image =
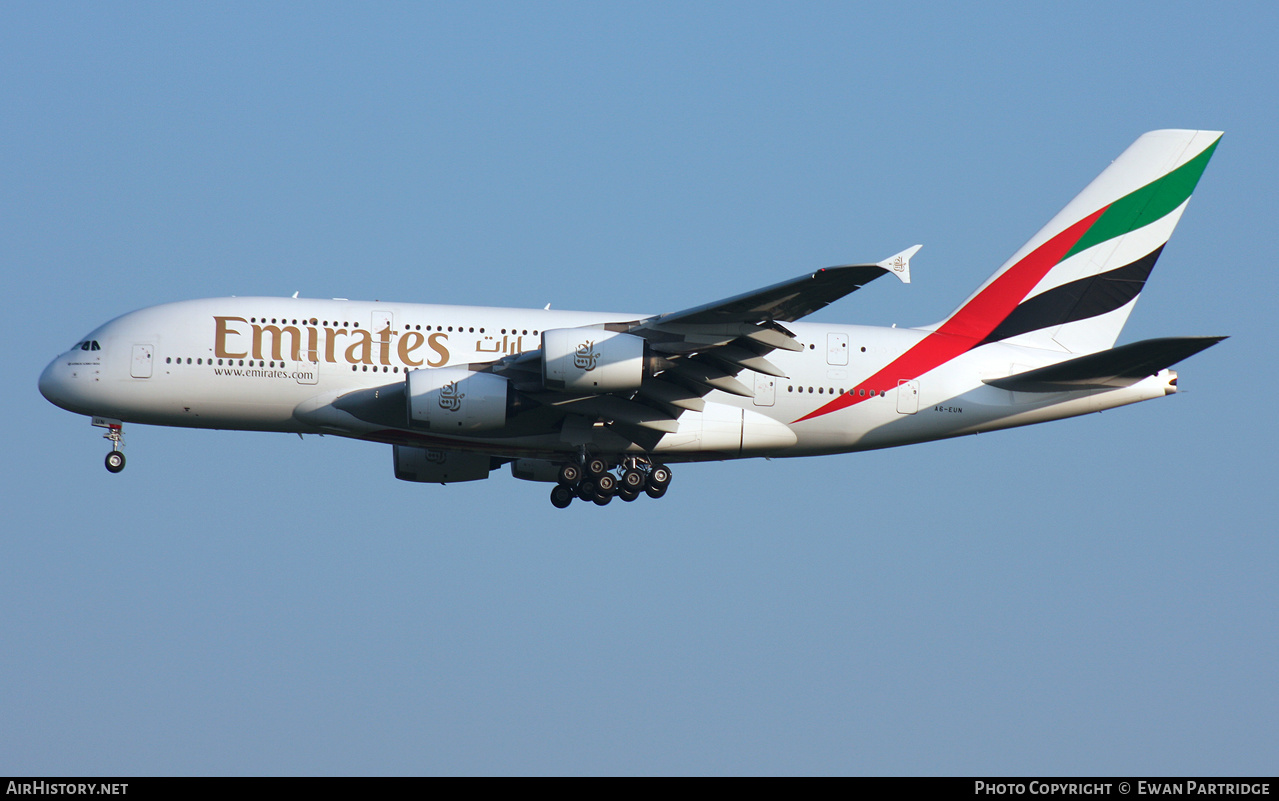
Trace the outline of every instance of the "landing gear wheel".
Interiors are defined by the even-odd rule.
[[[645,488],[645,492],[653,499],[659,499],[665,495],[667,491],[667,485],[655,486],[650,485]]]
[[[564,509],[568,507],[571,503],[575,495],[574,489],[564,485],[558,485],[552,489],[550,496],[551,502],[556,508]]]
[[[661,488],[664,490],[670,483],[672,476],[670,469],[662,465],[655,465],[650,473],[647,482],[647,488]]]
[[[623,486],[618,488],[617,497],[626,502],[631,502],[636,501],[643,490],[632,490]]]
[[[593,500],[595,496],[595,486],[593,482],[588,480],[584,480],[577,485],[575,489],[578,497],[585,501]]]
[[[611,502],[613,497],[612,494],[604,494],[597,492],[592,500],[599,506],[604,506]]]
[[[124,454],[118,451],[111,451],[106,455],[105,462],[106,469],[112,473],[119,473],[124,469],[126,461]]]
[[[587,473],[592,477],[597,477],[601,476],[607,472],[609,467],[608,463],[605,459],[598,457],[592,457],[587,460],[585,464]]]
[[[577,463],[569,462],[562,465],[559,471],[558,478],[559,484],[570,486],[575,485],[582,479],[582,469]]]
[[[625,489],[634,491],[636,494],[643,489],[646,482],[646,477],[640,470],[632,468],[625,471],[621,477],[620,486]]]
[[[611,474],[605,473],[595,479],[596,494],[612,496],[617,488],[617,481]]]

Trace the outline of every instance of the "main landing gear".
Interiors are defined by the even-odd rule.
[[[638,457],[629,457],[620,464],[616,475],[610,471],[613,466],[602,457],[586,457],[582,459],[564,463],[560,468],[557,485],[551,490],[551,503],[558,508],[567,508],[575,497],[604,507],[616,496],[625,502],[634,502],[642,493],[656,499],[665,495],[672,477],[670,468]]]
[[[100,418],[93,418],[92,423],[95,426],[106,428],[108,432],[102,436],[112,442],[112,450],[105,456],[105,468],[112,473],[119,473],[124,469],[126,462],[125,455],[120,450],[124,444],[122,422]]]

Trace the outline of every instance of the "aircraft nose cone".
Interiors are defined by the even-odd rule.
[[[57,386],[56,371],[57,359],[48,365],[44,369],[38,380],[38,387],[41,394],[49,401],[56,404]]]
[[[68,409],[71,401],[70,395],[69,378],[66,365],[61,363],[61,359],[54,359],[43,371],[38,381],[38,387],[40,392],[48,401],[61,408]]]

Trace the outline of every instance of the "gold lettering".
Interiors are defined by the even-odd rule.
[[[398,354],[401,362],[409,366],[417,367],[423,364],[422,360],[415,360],[411,358],[411,353],[425,343],[425,337],[420,333],[413,330],[402,335],[398,342]]]
[[[220,358],[242,358],[247,356],[247,352],[240,352],[232,353],[227,350],[226,338],[228,334],[241,334],[241,332],[230,329],[226,323],[231,322],[248,323],[243,317],[225,317],[215,316],[215,355]]]
[[[427,361],[427,367],[437,367],[442,366],[448,362],[450,357],[449,351],[444,343],[447,343],[448,335],[444,333],[435,333],[430,335],[428,342],[429,347],[439,355],[439,361]]]
[[[289,334],[292,343],[291,358],[295,361],[300,361],[300,356],[302,341],[301,331],[296,326],[253,325],[253,359],[263,359],[262,346],[263,333],[268,333],[272,335],[271,359],[283,360],[281,346],[285,333]]]
[[[308,340],[308,358],[311,363],[318,363],[319,359],[318,354],[318,332],[316,328],[312,326],[307,326]]]
[[[348,333],[347,329],[341,329],[325,328],[326,337],[325,346],[325,360],[329,363],[336,363],[337,361],[334,351],[336,343],[336,337],[339,335],[345,335]]]
[[[373,341],[371,332],[366,329],[355,329],[351,335],[358,337],[359,341],[353,343],[345,350],[345,358],[347,362],[353,364],[359,363],[373,365],[372,350]]]

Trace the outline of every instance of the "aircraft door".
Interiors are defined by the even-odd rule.
[[[919,386],[917,381],[903,380],[898,380],[897,395],[897,412],[904,414],[914,414],[918,411],[919,399]]]
[[[305,338],[302,346],[295,351],[296,358],[289,363],[290,371],[296,382],[302,385],[314,385],[318,383],[320,364],[319,350],[320,344],[318,322],[315,318],[301,321],[308,327],[302,328]]]
[[[384,310],[374,310],[371,315],[371,325],[370,330],[373,337],[375,352],[389,358],[394,351],[392,346],[394,338],[394,315],[392,311]],[[375,356],[375,361],[379,360]]]
[[[153,361],[153,346],[149,344],[135,344],[132,349],[131,376],[135,378],[148,378],[152,377]]]
[[[373,311],[371,319],[371,331],[375,341],[380,343],[384,336],[389,338],[394,329],[394,316],[392,312],[388,311]],[[384,330],[388,333],[383,334]]]
[[[754,404],[758,406],[773,406],[775,402],[775,395],[777,378],[759,372],[755,373],[754,398]]]
[[[827,360],[829,365],[835,365],[844,366],[848,364],[849,342],[849,335],[840,333],[830,333],[827,338]]]
[[[318,361],[314,362],[304,359],[292,363],[293,372],[296,382],[303,385],[313,385],[318,383],[319,365]]]

